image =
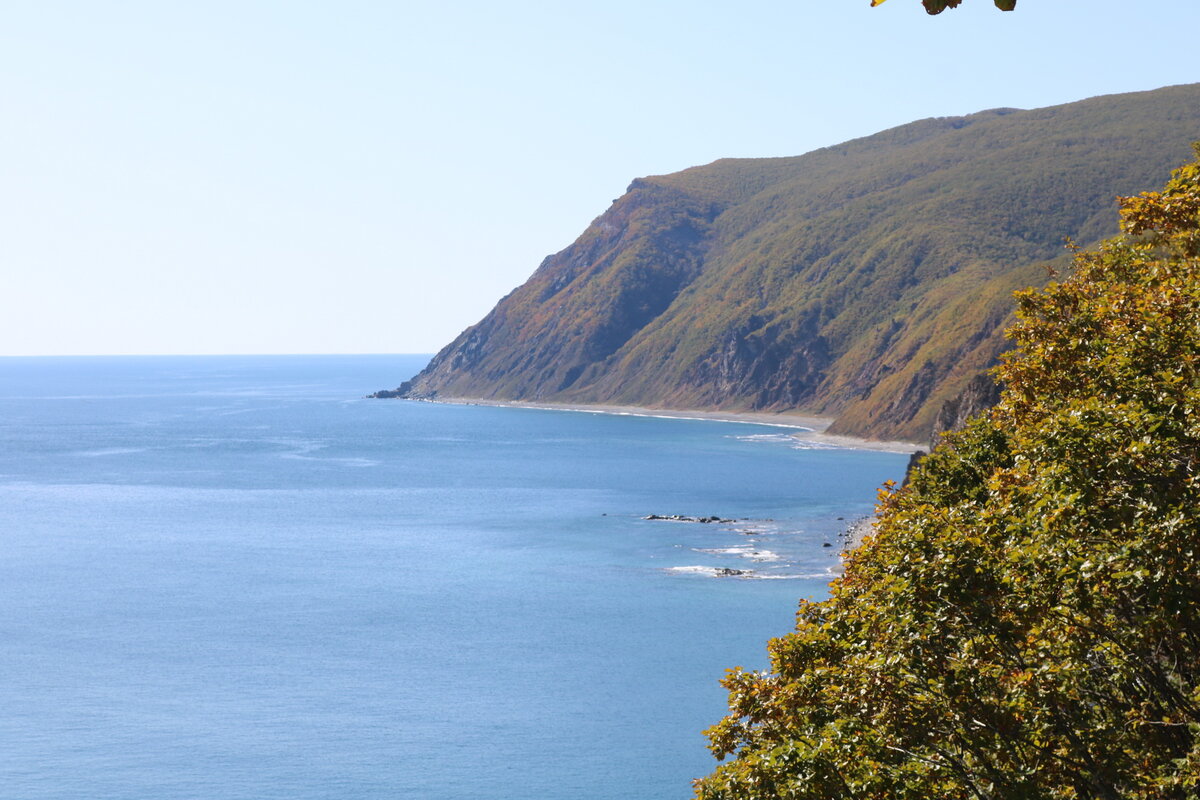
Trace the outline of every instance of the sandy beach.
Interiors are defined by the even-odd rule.
[[[899,441],[879,441],[825,433],[834,419],[792,413],[659,409],[631,406],[571,404],[545,402],[505,401],[465,398],[439,398],[423,402],[565,411],[664,418],[748,423],[793,429],[793,435],[799,440],[825,446],[899,453],[912,453],[924,448],[921,444]]]

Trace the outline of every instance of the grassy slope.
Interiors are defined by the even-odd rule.
[[[1116,231],[1115,197],[1161,185],[1171,168],[1187,158],[1189,141],[1200,138],[1200,86],[1183,86],[1029,111],[989,111],[961,118],[926,120],[795,158],[723,160],[670,175],[640,179],[568,249],[546,260],[534,276],[447,348],[414,383],[414,394],[618,403],[681,408],[794,409],[838,416],[837,432],[924,440],[939,406],[996,357],[1015,288],[1045,280],[1041,263],[1060,257],[1065,236],[1089,243]]]

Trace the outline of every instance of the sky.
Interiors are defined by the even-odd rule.
[[[997,106],[1029,108],[1200,80],[1200,64],[1185,34],[1200,29],[1200,0],[1019,0],[1016,12],[1004,13],[979,0],[930,18],[915,0],[891,0],[872,10],[867,0],[743,0],[739,3],[665,0],[459,2],[62,0],[35,3],[0,0],[0,355],[287,353],[425,353],[437,351],[529,276],[545,256],[564,248],[638,176],[667,173],[722,158],[795,155],[926,117],[961,115]]]

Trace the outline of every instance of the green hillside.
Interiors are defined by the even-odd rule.
[[[676,409],[791,410],[838,417],[832,432],[924,441],[943,402],[953,397],[1000,353],[1015,289],[1047,280],[1046,261],[1063,260],[1064,238],[1091,244],[1117,231],[1116,197],[1159,186],[1200,136],[1200,85],[1187,85],[1027,111],[999,109],[962,117],[925,120],[789,159],[726,159],[670,175],[640,178],[568,248],[546,259],[529,280],[438,354],[425,371],[397,391],[404,396],[627,404]]]

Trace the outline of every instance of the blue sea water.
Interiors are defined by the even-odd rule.
[[[717,682],[728,666],[766,667],[764,642],[790,628],[798,597],[822,597],[836,560],[836,535],[848,521],[871,512],[876,486],[904,471],[904,455],[806,448],[781,429],[749,424],[359,399],[414,374],[425,359],[413,356],[0,358],[0,798],[238,799],[673,799],[690,797],[690,781],[715,767],[700,731],[721,717],[726,699]],[[704,525],[643,520],[648,513],[737,517],[738,523]],[[747,577],[713,577],[720,567],[751,571]]]

